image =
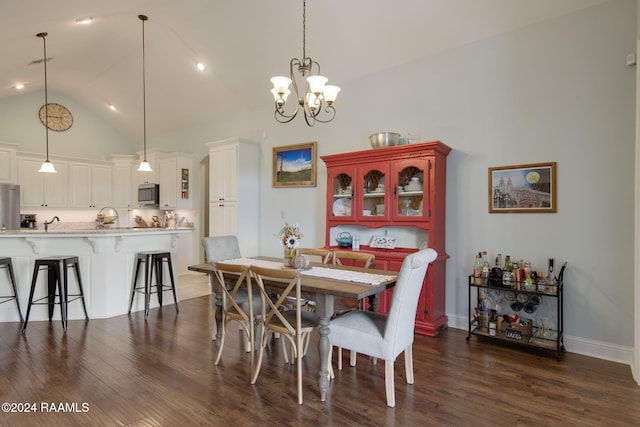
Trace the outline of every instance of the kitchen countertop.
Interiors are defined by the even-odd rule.
[[[99,235],[117,235],[142,233],[149,234],[183,232],[192,231],[193,227],[165,228],[151,228],[153,227],[141,228],[121,227],[119,228],[87,229],[67,229],[61,228],[51,229],[47,231],[43,229],[25,229],[0,231],[0,237],[17,237],[31,235],[37,235],[41,237],[49,236],[72,235],[90,235],[94,236]]]

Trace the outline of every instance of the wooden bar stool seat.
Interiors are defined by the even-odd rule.
[[[36,259],[33,274],[27,311],[22,330],[23,335],[25,333],[31,309],[33,305],[48,305],[49,322],[52,318],[55,304],[60,304],[61,318],[64,331],[67,331],[68,303],[80,299],[84,310],[85,318],[89,319],[86,307],[79,265],[79,261],[77,256],[52,256],[43,258]],[[47,269],[47,296],[35,300],[33,299],[37,282],[39,271]],[[78,294],[68,294],[68,269],[73,268],[75,274],[78,290]]]
[[[7,257],[8,258],[0,258],[0,268],[7,269],[13,293],[12,295],[0,295],[0,304],[11,301],[11,300],[15,300],[19,314],[21,323],[24,321],[21,311],[17,294],[17,287],[11,258]]]
[[[171,291],[173,295],[175,308],[177,312],[179,311],[170,252],[156,251],[145,251],[143,252],[138,252],[136,256],[136,262],[132,282],[132,288],[129,308],[128,313],[131,313],[134,297],[136,292],[144,294],[145,298],[144,315],[146,320],[149,313],[150,297],[152,293],[157,293],[159,305],[162,306],[162,296],[163,292]],[[165,262],[167,265],[170,279],[170,283],[166,284],[163,281],[163,272]],[[144,282],[140,285],[137,284],[140,267],[144,262]],[[153,276],[154,272],[156,277],[155,283],[156,289],[155,292],[152,287]]]

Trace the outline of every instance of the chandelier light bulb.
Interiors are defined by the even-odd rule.
[[[310,92],[316,94],[321,94],[325,85],[329,78],[318,75],[314,76],[309,76],[306,80],[309,85]]]
[[[336,100],[338,92],[341,90],[340,87],[332,85],[325,85],[323,91],[323,96],[326,101],[330,105]]]
[[[275,90],[276,90],[280,93],[282,93],[288,90],[289,86],[292,82],[293,81],[289,78],[284,76],[275,76],[271,78],[271,82],[273,85]]]

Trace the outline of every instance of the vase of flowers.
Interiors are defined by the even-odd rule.
[[[297,249],[299,245],[299,242],[303,235],[299,230],[298,224],[292,225],[285,223],[282,229],[276,234],[284,248],[284,254],[283,263],[285,267],[292,267],[292,260],[296,255]]]

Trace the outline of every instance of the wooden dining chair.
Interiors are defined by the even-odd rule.
[[[363,252],[345,251],[333,251],[333,263],[336,265],[344,265],[345,260],[349,260],[353,261],[349,264],[364,268],[372,268],[375,261],[375,255]]]
[[[325,264],[331,264],[333,257],[333,251],[321,248],[297,248],[297,254],[310,258],[310,262],[317,262]],[[304,296],[301,302],[303,307],[310,310],[315,310],[315,301],[312,299]],[[304,349],[303,354],[306,356],[310,340],[310,335],[307,335],[304,344]]]
[[[317,248],[298,248],[297,251],[298,255],[302,255],[306,257],[310,257],[312,261],[318,261],[321,263],[328,264],[332,262],[333,251],[327,249]]]
[[[255,367],[255,353],[254,348],[256,324],[260,317],[253,314],[257,311],[260,314],[261,308],[253,306],[252,288],[248,265],[228,264],[221,262],[212,263],[215,269],[215,276],[222,294],[222,303],[221,334],[218,351],[214,365],[218,365],[222,357],[228,326],[230,322],[238,323],[246,335],[249,346],[251,370],[250,378],[254,375]]]
[[[303,404],[302,375],[303,343],[306,335],[310,334],[319,324],[319,319],[315,313],[301,310],[301,295],[300,272],[292,269],[274,269],[256,266],[251,266],[249,270],[256,282],[264,302],[261,314],[262,318],[261,338],[256,366],[251,383],[255,385],[260,371],[264,349],[271,334],[279,333],[280,339],[288,341],[295,356],[297,367],[298,404]],[[286,288],[280,291],[275,301],[271,299],[265,285],[265,281],[277,281],[286,283]],[[289,296],[295,297],[295,308],[291,310],[283,310],[283,305]]]
[[[427,269],[429,264],[436,259],[437,253],[432,249],[425,249],[407,256],[403,261],[394,290],[388,315],[362,310],[354,310],[332,320],[329,325],[330,331],[329,338],[331,345],[343,348],[384,360],[385,364],[385,390],[388,407],[395,407],[394,372],[394,362],[398,355],[403,352],[405,357],[405,371],[408,384],[413,384],[414,380],[413,374],[412,345],[414,340],[415,318],[419,296]]]

